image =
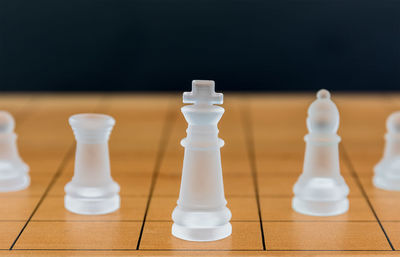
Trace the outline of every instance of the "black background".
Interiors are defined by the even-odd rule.
[[[315,90],[321,87],[336,90],[396,90],[400,88],[400,0],[230,0],[21,0],[0,0],[0,90],[58,91],[77,90],[181,91],[189,89],[191,79],[212,79],[216,81],[217,91],[228,90]]]

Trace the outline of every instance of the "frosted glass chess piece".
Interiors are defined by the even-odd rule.
[[[221,107],[213,104],[223,104],[223,95],[220,93],[215,93],[215,86],[214,81],[193,80],[192,85],[192,92],[185,92],[183,95],[183,102],[194,104],[184,106],[181,110],[188,124],[187,137],[180,142],[185,149],[180,192],[176,207],[171,215],[174,222],[172,229],[172,234],[176,237],[186,240],[195,241],[209,241],[218,240],[229,236],[232,232],[232,228],[230,223],[231,215],[230,210],[226,207],[227,201],[225,200],[223,182],[221,163],[220,150],[224,143],[222,139],[218,138],[218,129],[217,125],[225,110]]]
[[[74,213],[91,215],[98,214],[104,214],[112,212],[120,208],[119,185],[111,178],[109,155],[108,142],[111,131],[116,121],[111,116],[100,114],[78,114],[70,117],[69,122],[72,128],[77,142],[76,150],[74,176],[71,181],[65,187],[66,194],[64,201],[66,209]]]
[[[11,114],[5,111],[0,111],[0,192],[7,192],[20,190],[24,189],[28,187],[30,183],[30,178],[28,174],[29,168],[23,161],[20,157],[18,151],[16,142],[17,136],[14,130],[15,126],[15,122]]]
[[[391,114],[388,118],[386,124],[387,128],[387,132],[385,136],[386,143],[383,157],[381,161],[376,165],[374,169],[375,173],[373,180],[374,185],[379,188],[389,190],[395,190],[400,191],[400,110]]]
[[[341,139],[337,134],[339,123],[339,113],[337,108],[330,98],[330,93],[326,90],[320,90],[317,94],[317,98],[311,105],[308,110],[307,126],[309,133],[305,136],[306,148],[304,163],[303,172],[294,186],[294,197],[292,201],[292,206],[295,211],[303,214],[317,216],[325,216],[338,215],[346,212],[350,206],[347,197],[349,193],[349,189],[340,173],[338,145]]]

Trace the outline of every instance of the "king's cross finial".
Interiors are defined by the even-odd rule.
[[[192,83],[192,91],[190,92],[184,92],[183,95],[183,103],[192,103],[197,104],[195,103],[210,104],[222,104],[223,102],[223,94],[221,93],[216,93],[215,90],[215,82],[211,80],[193,80]]]

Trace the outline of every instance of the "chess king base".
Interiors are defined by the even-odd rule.
[[[74,213],[88,215],[99,214],[99,215],[113,212],[120,208],[120,198],[118,194],[109,198],[95,198],[91,199],[85,198],[76,198],[66,195],[64,201],[66,209]]]
[[[303,200],[296,197],[292,201],[292,207],[295,211],[306,215],[317,216],[330,216],[339,215],[344,213],[348,211],[349,207],[349,202],[347,198],[341,200],[328,202],[326,201],[313,201]]]
[[[230,223],[229,223],[222,226],[210,228],[189,228],[175,224],[173,224],[172,229],[172,234],[176,237],[184,240],[193,241],[213,241],[222,239],[227,237],[231,235],[232,231],[232,227]]]
[[[186,211],[179,207],[176,207],[173,213],[173,220],[181,220],[188,221],[191,225],[178,224],[175,222],[172,227],[172,234],[176,237],[184,240],[193,241],[213,241],[222,239],[231,235],[232,231],[232,225],[228,222],[224,224],[223,223],[230,220],[231,216],[230,210],[226,207],[224,207],[220,210],[213,212],[206,212]]]

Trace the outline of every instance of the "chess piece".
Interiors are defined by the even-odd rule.
[[[374,169],[375,173],[373,180],[374,185],[379,188],[389,190],[393,190],[400,191],[400,110],[391,114],[388,118],[386,124],[387,128],[387,132],[385,138],[386,143],[383,157],[381,161],[376,165]]]
[[[70,117],[69,122],[72,128],[77,142],[76,150],[74,176],[71,181],[65,187],[66,194],[64,201],[66,209],[74,213],[92,215],[110,213],[120,208],[119,186],[111,177],[109,156],[108,141],[111,131],[116,121],[111,116],[100,114],[78,114]]]
[[[0,192],[5,192],[16,191],[24,189],[28,187],[30,183],[30,178],[28,174],[29,168],[23,161],[20,157],[18,151],[16,142],[17,136],[14,130],[15,126],[15,122],[11,114],[5,111],[0,111]]]
[[[335,104],[330,100],[330,93],[326,90],[320,90],[317,94],[317,98],[311,105],[308,110],[307,126],[309,133],[305,136],[306,148],[304,163],[303,172],[294,186],[294,197],[292,201],[292,206],[295,211],[303,214],[317,216],[327,216],[338,215],[346,212],[350,206],[347,197],[349,189],[340,173],[338,145],[341,139],[337,134],[339,123],[339,113]]]
[[[232,231],[230,222],[231,214],[230,210],[226,207],[227,202],[224,195],[220,150],[224,143],[222,139],[218,138],[218,129],[217,125],[225,110],[221,107],[213,104],[223,104],[223,94],[214,92],[215,86],[214,81],[193,80],[192,85],[192,92],[185,92],[183,95],[183,102],[194,104],[184,106],[181,110],[188,124],[187,137],[180,142],[185,149],[180,192],[176,207],[173,212],[172,217],[174,223],[172,227],[172,234],[176,237],[186,240],[195,241],[212,241],[224,238],[230,235]]]

